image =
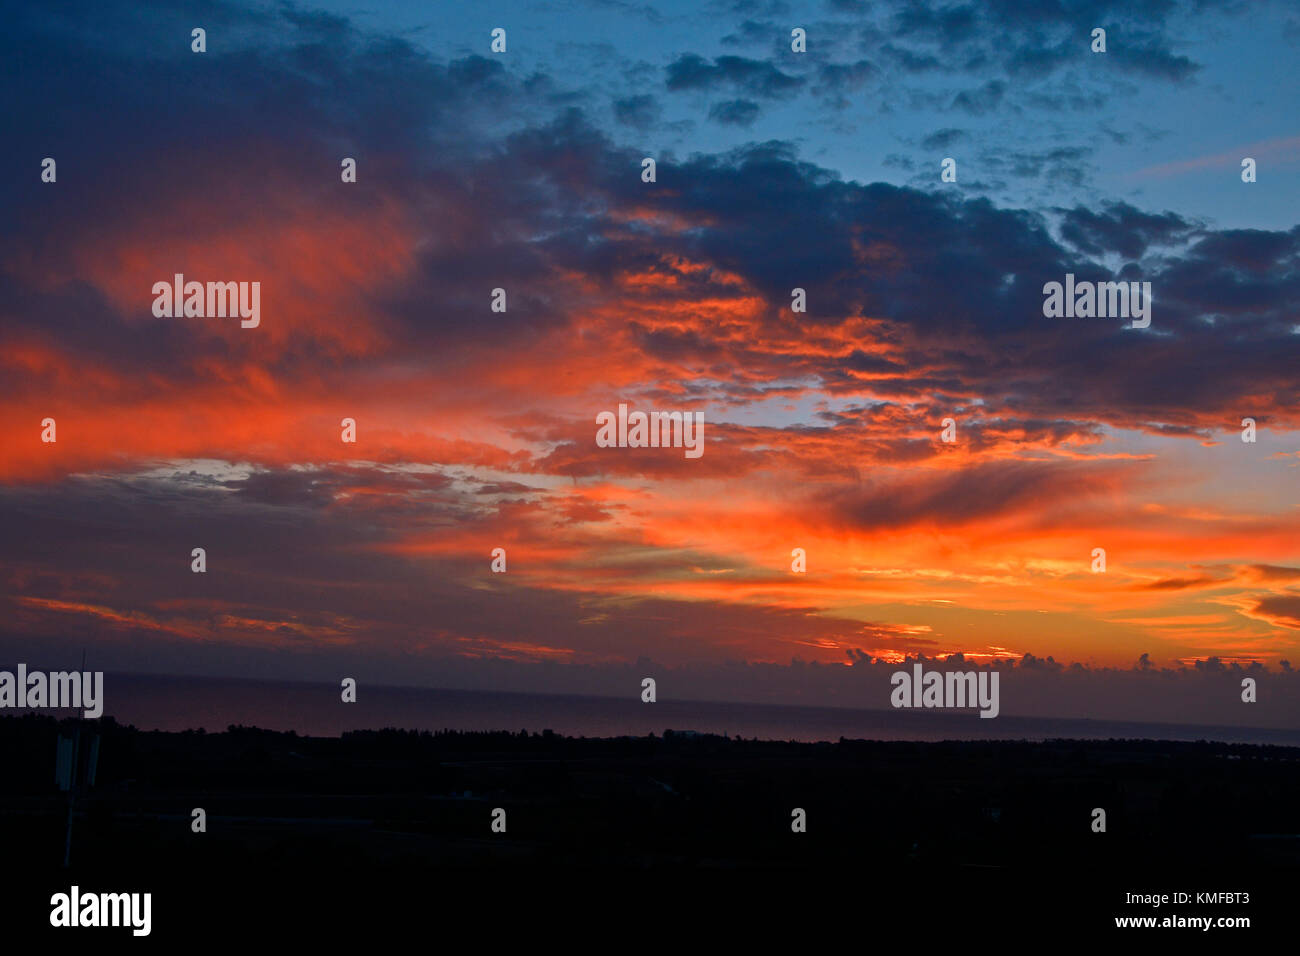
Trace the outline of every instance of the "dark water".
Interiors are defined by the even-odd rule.
[[[393,727],[423,730],[552,730],[565,735],[599,737],[661,733],[667,728],[765,739],[813,741],[855,738],[890,740],[1097,738],[1134,738],[1287,744],[1300,746],[1300,730],[1286,730],[1014,717],[980,719],[977,712],[876,711],[798,706],[660,700],[652,705],[632,699],[389,687],[361,683],[357,703],[343,704],[338,685],[185,677],[105,675],[105,714],[142,729],[220,731],[233,723],[316,736],[336,736],[347,730]]]

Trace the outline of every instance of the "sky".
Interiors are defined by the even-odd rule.
[[[100,668],[137,671],[621,693],[625,673],[677,674],[695,697],[885,704],[844,675],[921,657],[1091,675],[1088,690],[1056,701],[1061,716],[1108,712],[1132,700],[1133,673],[1193,682],[1246,669],[1289,683],[1300,640],[1299,394],[1300,96],[1288,71],[1300,44],[1300,10],[1271,2],[709,3],[105,3],[17,8],[0,42],[0,659],[75,663],[84,648]],[[1112,318],[1045,318],[1042,287],[1066,277],[1151,283],[1151,327]],[[619,407],[703,414],[705,450],[598,447],[596,417]],[[155,315],[153,285],[180,273],[190,280],[260,282],[261,320]],[[1090,51],[1095,26],[1106,29],[1106,53]],[[793,28],[806,30],[807,53],[791,51]],[[191,51],[192,28],[206,30],[206,52]],[[1256,160],[1257,181],[1242,182],[1242,158]]]

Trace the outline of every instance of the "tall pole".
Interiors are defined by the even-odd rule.
[[[65,841],[65,852],[63,867],[68,868],[70,864],[70,853],[74,815],[75,798],[80,779],[79,764],[80,719],[74,737],[68,805],[68,810]],[[84,676],[85,670],[86,651],[83,646],[82,664],[81,671]]]
[[[79,753],[80,730],[78,726],[74,736],[71,775],[71,783],[69,790],[68,809],[63,867],[68,869],[70,862],[70,849],[71,845],[75,797],[78,777],[77,773]]]

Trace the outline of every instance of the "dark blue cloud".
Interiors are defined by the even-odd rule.
[[[732,88],[750,97],[775,98],[790,96],[807,84],[804,78],[784,72],[770,63],[743,57],[728,55],[717,57],[711,62],[695,54],[684,54],[670,64],[667,69],[667,89],[671,91],[704,90],[709,91],[721,88]]]
[[[759,115],[761,111],[759,104],[751,100],[735,99],[712,104],[709,113],[710,118],[722,124],[747,127],[752,125]]]

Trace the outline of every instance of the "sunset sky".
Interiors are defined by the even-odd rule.
[[[0,658],[67,665],[86,647],[101,669],[316,678],[357,671],[375,680],[432,684],[504,661],[590,668],[647,659],[669,667],[962,655],[979,661],[1046,657],[1091,668],[1194,667],[1197,661],[1300,663],[1300,95],[1294,82],[1300,14],[1290,2],[1111,2],[684,2],[144,4],[115,1],[14,9],[0,37]],[[1153,322],[1044,317],[1042,285],[1065,277],[1151,281]],[[595,417],[618,406],[705,414],[705,452],[597,447]],[[151,286],[178,273],[197,281],[260,281],[260,327],[231,318],[155,318]],[[1107,54],[1089,52],[1094,26],[1107,28]],[[790,52],[791,28],[807,29],[807,54]],[[939,182],[942,158],[957,159],[958,182]],[[207,29],[207,53],[190,52],[191,28]],[[507,53],[490,52],[492,28],[507,29]],[[357,159],[357,183],[340,182],[342,158]],[[1258,182],[1242,183],[1241,158],[1257,159]],[[790,311],[792,288],[807,289],[807,313]],[[807,573],[791,573],[791,549],[806,549]],[[657,159],[657,182],[641,181],[642,157]],[[356,419],[357,443],[341,442],[341,419]],[[489,570],[495,547],[507,549],[508,572]],[[194,547],[206,549],[207,573],[190,572]],[[508,312],[489,309],[495,287],[507,289]],[[43,158],[57,160],[57,182],[40,181]],[[40,441],[45,417],[57,420],[57,443]],[[1258,422],[1258,442],[1241,441],[1244,417]],[[1106,549],[1106,573],[1091,573],[1093,548]]]

